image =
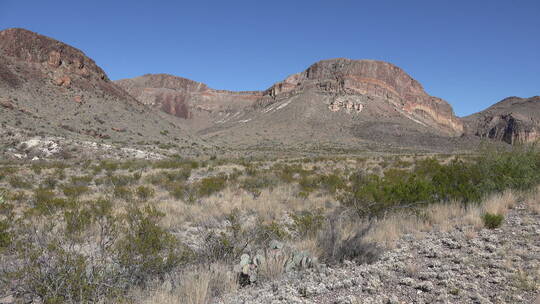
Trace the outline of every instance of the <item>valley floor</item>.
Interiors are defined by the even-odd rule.
[[[216,303],[335,303],[344,304],[379,303],[534,303],[535,296],[539,296],[538,287],[540,283],[540,214],[534,204],[521,203],[509,212],[500,228],[491,230],[483,228],[477,232],[464,226],[455,227],[446,231],[435,230],[425,233],[404,235],[396,244],[396,248],[383,254],[380,260],[371,265],[358,265],[349,261],[336,268],[323,266],[319,269],[292,273],[282,280],[261,285],[241,289]]]

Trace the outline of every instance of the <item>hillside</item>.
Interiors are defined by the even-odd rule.
[[[535,96],[530,98],[510,97],[506,98],[486,109],[482,111],[463,118],[467,134],[495,140],[505,142],[509,144],[519,144],[536,142],[540,137],[540,96]]]
[[[205,84],[169,75],[147,75],[132,79],[121,80],[116,83],[142,102],[179,117],[201,136],[222,145],[247,149],[273,149],[277,148],[303,150],[324,149],[350,149],[387,150],[408,148],[413,149],[427,149],[438,148],[453,149],[467,145],[458,138],[463,132],[462,122],[454,114],[450,105],[444,100],[428,95],[419,83],[399,68],[389,63],[369,60],[331,59],[315,63],[303,72],[292,75],[264,91],[242,92],[220,91],[208,88]]]
[[[79,50],[56,40],[22,29],[8,29],[0,32],[0,122],[2,126],[2,140],[6,146],[15,146],[24,138],[41,137],[58,137],[68,140],[80,140],[107,143],[117,143],[130,144],[150,142],[155,145],[159,143],[173,143],[181,147],[190,147],[200,141],[175,122],[174,118],[143,105],[108,79],[106,73],[91,59]]]

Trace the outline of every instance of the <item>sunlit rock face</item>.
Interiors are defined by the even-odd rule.
[[[281,99],[310,90],[316,90],[336,95],[336,99],[330,104],[329,109],[335,112],[342,108],[351,112],[359,113],[367,105],[356,102],[354,96],[360,95],[369,97],[375,102],[381,102],[381,100],[390,104],[401,113],[434,128],[447,135],[458,136],[463,133],[463,124],[454,114],[450,105],[442,99],[428,95],[419,83],[398,67],[386,62],[370,60],[353,60],[340,58],[317,62],[301,73],[292,75],[265,91],[266,101],[271,103],[271,99]],[[344,100],[343,96],[349,96],[348,101]]]
[[[537,142],[540,138],[540,96],[528,98],[509,97],[493,105],[485,110],[469,116],[463,119],[466,125],[466,134],[505,142],[509,144],[520,144]]]

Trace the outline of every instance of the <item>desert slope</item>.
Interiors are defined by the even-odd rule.
[[[97,141],[108,141],[128,143],[142,142],[151,139],[153,143],[173,141],[180,146],[189,146],[198,141],[186,130],[178,125],[174,118],[143,105],[122,89],[109,80],[105,72],[80,50],[56,40],[27,30],[14,28],[0,31],[0,118],[2,125],[18,130],[32,136],[57,136]]]
[[[380,148],[385,146],[402,147],[453,145],[463,132],[463,123],[454,114],[450,105],[444,100],[428,95],[420,84],[401,69],[389,63],[370,60],[355,60],[339,58],[317,62],[302,72],[295,74],[263,91],[236,92],[215,90],[202,83],[170,75],[145,75],[137,78],[120,80],[115,82],[140,101],[178,117],[200,135],[219,144],[245,148],[293,147],[300,149],[311,149],[315,147],[328,146],[351,149]]]

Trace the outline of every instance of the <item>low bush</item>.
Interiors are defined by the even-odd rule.
[[[482,215],[482,220],[484,224],[485,227],[489,229],[493,229],[497,228],[501,226],[504,219],[504,216],[500,214],[494,214],[490,213],[486,213]]]
[[[289,214],[293,222],[289,227],[294,231],[301,237],[311,236],[315,236],[322,227],[325,219],[322,209],[318,209],[312,212],[307,210],[302,212],[294,213]]]
[[[15,176],[17,175],[13,176],[10,176],[8,179],[8,183],[9,183],[11,187],[18,189],[29,189],[33,188],[31,181],[28,180],[19,176]]]
[[[250,193],[255,197],[258,197],[263,189],[273,189],[277,185],[279,181],[275,176],[266,174],[259,176],[250,176],[246,178],[240,182],[240,187]]]
[[[202,197],[209,196],[226,188],[228,178],[224,173],[219,175],[210,177],[203,178],[197,185],[197,189],[198,195]]]
[[[153,207],[147,206],[142,208],[131,208],[125,216],[124,220],[125,224],[124,235],[119,241],[116,247],[120,265],[130,277],[130,281],[134,283],[140,283],[151,277],[158,275],[162,275],[181,263],[189,261],[192,257],[191,252],[181,245],[179,241],[171,234],[158,225],[159,219],[165,215],[158,211]]]
[[[89,192],[90,190],[89,186],[80,185],[66,184],[68,185],[64,185],[61,187],[63,192],[66,197],[73,198],[77,199],[78,198],[84,194]]]
[[[113,191],[114,197],[122,199],[127,201],[131,199],[133,195],[133,191],[129,187],[125,186],[115,186],[113,189]]]
[[[146,200],[150,199],[155,195],[155,191],[153,187],[147,186],[146,186],[143,185],[136,188],[135,192],[138,198],[142,200]]]
[[[354,174],[350,177],[350,186],[340,198],[343,205],[351,207],[361,216],[377,216],[396,208],[410,208],[432,203],[456,201],[466,204],[480,202],[486,195],[508,189],[526,190],[540,184],[540,154],[532,149],[517,150],[501,153],[487,152],[481,156],[469,161],[455,159],[447,164],[441,164],[434,158],[418,161],[412,170],[387,169],[382,177],[374,174],[370,175]]]
[[[34,191],[34,205],[33,210],[40,214],[44,215],[49,214],[54,214],[59,210],[68,207],[68,201],[64,199],[57,197],[53,190],[42,189],[40,188]]]

